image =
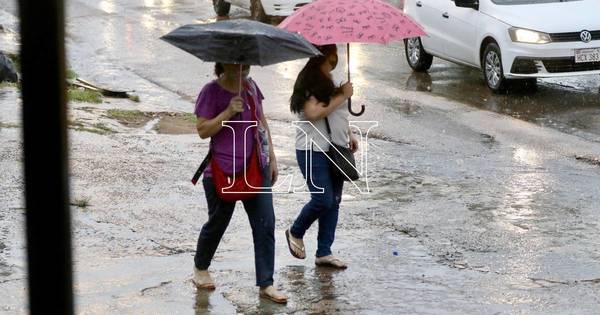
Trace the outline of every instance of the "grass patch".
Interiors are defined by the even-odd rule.
[[[2,81],[1,83],[0,81],[0,88],[17,87],[18,87],[17,83],[13,82]]]
[[[93,127],[105,133],[105,134],[110,133],[116,133],[116,131],[115,131],[104,124],[102,123],[97,123],[93,125]]]
[[[69,80],[75,80],[77,78],[77,74],[71,69],[67,69],[66,72],[66,78]]]
[[[103,136],[108,134],[115,133],[115,131],[111,130],[110,132],[99,129],[86,127],[82,127],[78,128],[74,128],[73,130],[78,131],[83,131],[98,134],[96,135],[101,135]]]
[[[72,127],[84,127],[84,124],[82,122],[78,121],[68,121],[68,125]]]
[[[144,112],[137,110],[131,110],[113,109],[109,109],[107,112],[108,117],[114,119],[126,121],[137,121],[148,116]]]
[[[106,116],[111,119],[114,119],[118,121],[122,124],[127,126],[136,128],[141,127],[153,118],[155,114],[148,112],[144,112],[137,110],[110,109],[106,111]]]
[[[101,103],[102,101],[102,96],[100,92],[81,89],[68,89],[68,99],[71,101],[78,102],[97,103]]]
[[[117,132],[104,124],[102,123],[96,123],[92,125],[87,125],[79,121],[69,121],[69,128],[76,131],[81,131],[93,133],[101,135],[113,134]]]
[[[73,130],[78,131],[88,132],[101,135],[105,135],[115,133],[113,130],[107,131],[99,129],[86,127],[85,126],[83,127],[78,127],[72,128]]]
[[[75,206],[81,208],[86,208],[90,205],[89,203],[89,199],[87,198],[82,198],[78,199],[75,199],[72,203],[71,201],[70,205]]]
[[[0,122],[0,129],[7,128],[18,128],[21,126],[19,125],[14,123],[10,123]]]
[[[134,94],[130,94],[128,97],[131,101],[139,103],[140,102],[140,98],[139,96]]]

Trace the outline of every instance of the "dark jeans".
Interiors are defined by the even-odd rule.
[[[295,237],[302,238],[314,221],[318,220],[319,225],[318,236],[318,248],[316,253],[316,257],[321,257],[331,255],[331,247],[334,241],[344,181],[341,177],[332,175],[328,158],[326,157],[325,153],[297,150],[296,155],[299,166],[311,193],[311,199],[303,208],[290,229],[291,234]],[[312,156],[312,166],[311,163],[311,154]]]
[[[254,244],[256,282],[257,286],[265,287],[273,284],[275,240],[274,236],[275,220],[272,197],[272,193],[262,193],[251,199],[244,200],[243,204],[248,216],[251,226]],[[204,178],[203,183],[207,201],[209,218],[202,228],[198,240],[196,254],[194,258],[196,269],[205,270],[209,267],[216,250],[233,214],[236,203],[223,201],[218,196],[211,178]],[[270,187],[270,179],[267,175],[268,166],[264,173],[264,187]]]

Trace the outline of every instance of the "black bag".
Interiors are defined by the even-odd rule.
[[[331,168],[331,172],[336,176],[343,177],[345,181],[352,181],[356,180],[360,177],[356,168],[355,158],[353,153],[348,147],[335,144],[334,145],[333,141],[327,154],[330,158]],[[325,119],[327,130],[331,140],[331,130],[327,117]]]

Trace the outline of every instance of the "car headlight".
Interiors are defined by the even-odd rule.
[[[509,33],[511,38],[513,42],[529,43],[534,44],[544,44],[552,42],[550,35],[546,33],[530,30],[529,29],[515,28],[514,27],[509,29]]]

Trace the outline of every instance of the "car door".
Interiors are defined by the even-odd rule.
[[[446,23],[446,41],[445,54],[451,59],[476,66],[479,66],[478,56],[479,52],[478,48],[477,37],[479,25],[481,18],[481,13],[476,9],[457,7],[452,0],[439,0],[450,3],[444,16]]]
[[[417,0],[408,5],[416,6],[410,10],[416,12],[415,17],[419,23],[423,26],[427,34],[421,38],[424,48],[428,53],[443,57],[446,44],[446,21],[442,16],[444,12],[446,12],[450,4],[448,0]]]

